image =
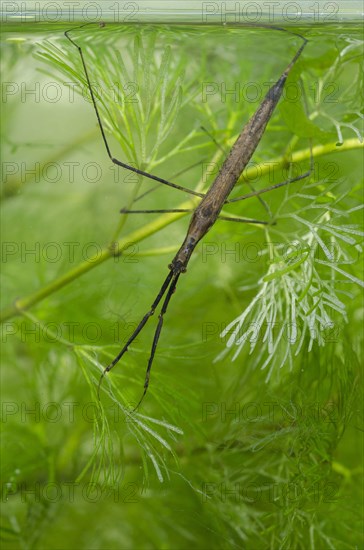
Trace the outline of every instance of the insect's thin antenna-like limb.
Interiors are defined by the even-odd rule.
[[[299,33],[292,31],[289,30],[285,28],[273,25],[261,23],[243,23],[245,24],[241,26],[243,27],[256,28],[263,28],[269,30],[276,30],[281,32],[285,32],[293,36],[296,36],[303,40],[306,44],[308,41],[304,36]]]
[[[191,169],[201,165],[201,163],[205,161],[207,159],[203,159],[199,161],[198,161],[184,169],[181,170],[177,172],[171,176],[172,179],[176,178],[183,174],[187,171]],[[153,192],[157,189],[163,184],[160,183],[140,194],[133,200],[133,204],[134,203],[140,200],[146,196]]]
[[[284,181],[262,189],[257,191],[255,191],[245,195],[231,199],[226,200],[224,204],[229,204],[245,200],[252,197],[260,195],[273,190],[287,185],[294,182],[299,181],[308,177],[311,175],[313,168],[313,161],[311,161],[311,165],[309,170],[299,176],[292,178],[288,179]]]
[[[144,213],[153,214],[159,213],[157,214],[166,213],[180,213],[185,212],[183,213],[193,212],[193,209],[161,209],[139,210],[130,210],[126,208],[124,208],[120,210],[121,215],[122,214],[140,214]]]
[[[314,160],[312,144],[312,140],[310,137],[309,141],[310,151],[310,166],[308,170],[299,176],[292,178],[286,180],[277,184],[270,186],[254,192],[231,199],[226,200],[223,204],[229,204],[245,200],[250,198],[254,196],[258,196],[265,193],[273,190],[290,184],[291,183],[302,180],[308,177],[313,173],[314,169]]]
[[[128,350],[129,345],[134,341],[145,325],[150,317],[154,314],[156,308],[166,292],[170,284],[173,277],[173,271],[171,270],[165,280],[159,292],[150,309],[144,316],[139,324],[129,338],[124,346],[118,354],[112,361],[104,370],[100,378],[97,391],[98,399],[100,399],[100,391],[102,382],[106,374],[119,362],[122,357]]]
[[[149,173],[127,164],[115,158],[111,152],[98,108],[95,95],[91,85],[91,83],[87,67],[82,48],[70,37],[70,33],[76,30],[76,29],[71,29],[65,32],[65,36],[78,51],[80,56],[83,68],[93,107],[95,112],[102,137],[107,153],[112,163],[123,168],[125,168],[139,175],[144,176],[160,183],[195,196],[202,197],[205,195],[203,194],[184,187]],[[78,26],[77,29],[82,28],[89,24]]]
[[[207,135],[216,146],[217,148],[221,150],[224,155],[227,156],[228,152],[223,147],[209,131],[203,126],[200,126],[201,130],[207,134]]]
[[[268,204],[263,198],[258,195],[257,197],[259,201],[268,214],[271,219],[272,217],[272,213],[270,208]],[[246,182],[251,191],[255,191],[255,190],[252,184],[248,181]]]
[[[308,170],[302,174],[293,178],[290,178],[284,181],[279,183],[245,195],[231,199],[226,200],[224,204],[228,204],[245,200],[254,196],[258,196],[265,193],[273,190],[287,185],[294,182],[302,180],[308,177],[313,173],[314,169],[314,160],[312,144],[312,140],[310,137],[309,141],[310,147],[310,166]]]
[[[265,220],[265,221],[254,219],[236,217],[224,216],[219,215],[217,219],[219,220],[233,222],[242,223],[246,223],[260,225],[276,225],[276,223],[274,220],[270,221]]]
[[[193,212],[193,209],[170,209],[162,210],[164,209],[142,210],[135,210],[121,209],[120,212],[124,214],[154,214],[159,213],[157,214],[168,213],[184,213]],[[225,221],[230,221],[244,223],[250,223],[267,225],[271,225],[273,222],[268,221],[264,221],[252,219],[229,216],[219,215],[217,219]]]
[[[164,315],[167,310],[169,302],[174,292],[175,292],[178,280],[181,273],[178,273],[173,276],[171,283],[164,301],[160,312],[157,326],[155,332],[151,349],[151,354],[149,358],[146,373],[144,385],[144,390],[142,396],[137,404],[134,408],[132,412],[134,412],[138,409],[144,398],[147,392],[149,386],[150,374],[156,350],[162,329],[164,319]]]

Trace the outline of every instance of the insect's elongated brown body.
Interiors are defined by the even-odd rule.
[[[271,87],[258,109],[245,126],[230,151],[213,183],[193,213],[185,240],[170,265],[170,269],[176,274],[185,271],[189,260],[195,247],[216,221],[223,207],[225,202],[253,155],[260,141],[268,123],[282,94],[285,82],[292,65],[296,59],[296,56],[276,83]],[[301,54],[302,48],[297,55]]]
[[[175,290],[180,275],[186,271],[188,263],[196,246],[217,220],[224,205],[228,202],[234,202],[240,199],[227,200],[229,195],[249,162],[263,135],[266,127],[281,97],[288,74],[305,47],[307,41],[302,35],[277,27],[269,27],[275,30],[284,31],[299,37],[303,43],[285,70],[275,84],[271,87],[260,105],[249,121],[244,127],[230,151],[213,183],[205,195],[192,191],[126,164],[112,156],[107,140],[90,81],[82,49],[69,35],[71,31],[64,33],[69,41],[78,49],[81,59],[97,119],[108,156],[113,163],[156,181],[201,197],[201,201],[193,212],[185,239],[169,266],[169,272],[161,288],[150,309],[144,316],[135,330],[119,353],[114,359],[104,370],[99,383],[99,390],[103,378],[119,361],[127,351],[130,344],[134,341],[156,309],[161,300],[165,296],[161,309],[156,330],[154,336],[146,372],[143,394],[134,410],[138,408],[146,393],[149,385],[150,372],[162,328],[165,313],[168,307],[169,302]],[[287,184],[287,181],[246,195],[242,198],[259,195],[274,188]],[[308,172],[289,181],[296,181],[307,176]]]

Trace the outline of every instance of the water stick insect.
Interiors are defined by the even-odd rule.
[[[65,32],[66,37],[79,52],[92,103],[107,153],[113,164],[126,169],[157,182],[198,197],[200,201],[197,207],[193,210],[174,209],[170,210],[134,210],[122,209],[121,213],[153,213],[176,212],[193,212],[190,221],[186,235],[178,251],[168,267],[169,272],[148,312],[144,316],[123,347],[110,364],[105,367],[99,382],[98,393],[103,379],[118,363],[154,313],[161,301],[162,303],[153,339],[145,376],[144,389],[140,399],[133,411],[139,407],[148,390],[151,370],[162,329],[164,318],[172,296],[175,292],[180,275],[186,272],[189,261],[197,245],[218,219],[226,219],[230,221],[255,223],[268,223],[255,220],[221,216],[220,212],[225,205],[257,196],[307,177],[311,173],[311,169],[304,173],[281,182],[233,199],[228,198],[230,194],[252,157],[260,141],[280,99],[289,73],[302,53],[308,41],[305,37],[297,33],[278,27],[268,27],[274,30],[286,32],[302,40],[302,44],[276,82],[272,85],[254,114],[242,130],[228,154],[219,172],[206,193],[199,193],[129,165],[113,156],[111,152],[92,87],[86,62],[82,47],[78,44],[73,36],[74,32],[86,25]]]

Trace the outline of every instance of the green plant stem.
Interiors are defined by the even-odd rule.
[[[13,304],[3,309],[0,314],[0,322],[3,322],[23,312],[65,286],[104,262],[110,258],[121,255],[131,246],[142,241],[170,224],[186,215],[186,213],[168,213],[160,216],[152,222],[120,239],[112,246],[103,248],[102,251],[86,261],[82,262],[77,266],[37,291],[34,292],[25,297],[17,299]],[[328,154],[332,152],[342,152],[359,148],[363,148],[364,144],[355,138],[344,142],[339,148],[333,143],[315,146],[312,151],[314,158]],[[284,166],[286,162],[286,157],[280,157],[269,162],[265,162],[258,166],[260,175],[268,173],[272,165],[276,168]],[[295,152],[292,156],[291,161],[295,163],[309,159],[311,153],[309,148]],[[178,208],[192,209],[196,206],[198,199],[194,198],[181,204]],[[256,174],[257,166],[245,171],[244,175],[246,179]]]
[[[37,291],[23,298],[19,298],[10,306],[2,310],[0,316],[0,323],[8,319],[23,312],[65,286],[107,260],[112,257],[120,256],[131,246],[141,241],[185,215],[185,213],[170,213],[159,217],[154,221],[131,233],[116,242],[113,247],[105,247],[97,254],[87,260],[80,263],[74,268]],[[183,204],[182,208],[191,208],[193,201],[190,201]]]

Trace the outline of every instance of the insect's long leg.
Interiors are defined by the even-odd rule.
[[[157,214],[166,213],[186,213],[190,212],[192,213],[195,209],[170,209],[162,210],[164,209],[144,210],[132,210],[122,209],[120,212],[124,214],[152,214],[159,213]],[[244,223],[253,223],[258,224],[269,225],[272,223],[268,221],[263,221],[252,219],[246,219],[238,217],[219,215],[217,219],[226,221],[230,221]]]
[[[125,214],[140,214],[144,213],[153,214],[159,213],[157,214],[166,213],[174,213],[185,212],[185,213],[195,211],[192,209],[161,209],[139,210],[129,210],[125,208],[124,208],[120,210],[120,213]]]
[[[173,273],[174,272],[170,271],[163,284],[160,290],[149,311],[146,313],[137,327],[131,335],[124,346],[118,354],[112,361],[104,370],[100,378],[97,392],[99,397],[100,388],[104,377],[120,360],[122,357],[128,350],[129,345],[134,341],[145,325],[150,317],[154,314],[156,308],[163,297],[169,286],[173,277]]]
[[[94,93],[91,84],[85,59],[82,48],[70,37],[70,33],[78,29],[80,29],[94,23],[88,23],[69,30],[65,32],[65,36],[78,51],[80,56],[91,98],[92,104],[95,112],[102,136],[103,141],[108,155],[112,163],[116,165],[127,169],[133,172],[176,189],[195,196],[204,197],[204,193],[200,193],[171,182],[127,164],[113,157],[108,143]],[[298,51],[291,63],[291,67],[295,63],[307,41],[303,36],[299,34],[280,27],[266,25],[262,24],[252,25],[247,24],[246,26],[258,28],[258,27],[285,32],[298,37],[304,40],[304,44]],[[258,192],[257,191],[256,195],[252,194],[248,196],[258,196],[262,193]]]
[[[310,139],[310,166],[308,170],[304,173],[299,176],[293,177],[295,178],[290,178],[284,181],[251,193],[238,197],[231,199],[227,199],[224,204],[232,203],[244,200],[249,198],[253,196],[258,196],[265,193],[270,191],[287,185],[294,182],[299,181],[308,177],[313,173],[314,169],[314,158],[312,148],[312,142]]]
[[[163,184],[160,183],[140,194],[133,200],[133,204],[134,203],[140,200],[146,196],[153,192],[157,189]],[[191,169],[201,165],[201,161],[202,162],[207,159],[202,159],[202,160],[195,163],[182,170],[179,171],[172,175],[172,179],[176,178],[187,171]]]
[[[309,170],[300,175],[293,178],[290,178],[284,181],[262,189],[231,199],[225,200],[224,204],[229,204],[241,201],[255,196],[259,197],[260,195],[273,190],[287,185],[294,182],[299,181],[308,177],[312,174],[313,170],[313,159],[311,156],[311,161]],[[155,213],[168,213],[189,212],[193,212],[193,209],[162,209],[140,210],[135,210],[121,209],[119,213],[128,214]],[[224,219],[228,220],[229,218],[225,218],[221,216],[218,216],[218,219]],[[256,222],[259,223],[265,223],[263,222]],[[235,221],[241,221],[240,219]]]
[[[244,218],[229,216],[225,216],[219,215],[217,219],[219,220],[232,222],[243,223],[247,223],[261,225],[274,225],[277,223],[273,221],[269,221],[265,220],[265,221],[254,219]]]
[[[138,409],[146,394],[149,386],[150,374],[151,369],[160,336],[163,324],[164,318],[164,314],[166,313],[170,299],[175,291],[176,287],[180,274],[178,273],[174,275],[161,309],[159,316],[157,327],[155,332],[151,349],[151,354],[149,358],[146,373],[144,385],[144,390],[142,395],[138,403],[133,410],[133,412]]]
[[[290,178],[284,181],[262,189],[257,191],[252,192],[245,195],[241,196],[231,199],[226,200],[223,204],[229,204],[237,202],[256,196],[260,195],[273,190],[287,185],[294,182],[299,181],[306,178],[310,176],[313,170],[312,165],[305,173],[293,178]]]
[[[168,186],[195,196],[204,197],[203,193],[196,192],[192,190],[171,182],[127,164],[114,157],[111,152],[98,108],[94,92],[92,88],[85,59],[82,48],[70,37],[70,33],[74,31],[75,29],[71,29],[65,32],[65,36],[78,51],[80,56],[87,84],[90,94],[92,103],[97,119],[105,147],[108,155],[112,163],[123,168],[125,168],[133,172]],[[87,25],[82,25],[76,29],[79,29]]]
[[[176,184],[127,164],[117,159],[112,155],[106,136],[94,93],[92,88],[86,63],[82,48],[70,36],[71,32],[89,25],[90,24],[84,24],[75,29],[71,29],[65,32],[66,37],[74,47],[78,50],[84,71],[86,80],[89,90],[93,107],[95,112],[100,129],[103,141],[108,155],[113,164],[127,169],[133,172],[158,182],[195,196],[204,197],[204,193],[199,193],[192,190]],[[293,32],[283,28],[261,24],[257,25],[247,25],[245,26],[268,28],[288,33],[304,40],[304,44],[298,51],[294,57],[290,65],[293,66],[307,41],[303,36],[298,33]],[[262,190],[257,192],[253,192],[241,198],[241,199],[260,195],[266,191]],[[240,198],[227,200],[226,203],[231,202],[237,202]],[[295,178],[291,181],[297,181]],[[274,185],[271,189],[275,189]]]

